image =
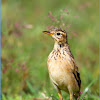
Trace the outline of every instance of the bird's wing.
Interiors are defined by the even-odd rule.
[[[74,58],[72,54],[71,51],[69,51],[69,54],[71,58],[71,63],[70,63],[71,65],[70,66],[71,66],[71,68],[74,68],[72,69],[72,72],[78,84],[79,88],[79,91],[81,87],[81,79],[80,79],[80,74],[78,70],[78,68],[76,64]],[[70,50],[70,49],[69,49]]]
[[[78,70],[74,70],[73,73],[76,80],[78,84],[79,88],[80,91],[81,85],[80,72],[79,74]]]

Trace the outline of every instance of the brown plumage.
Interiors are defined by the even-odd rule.
[[[60,100],[63,100],[63,98],[61,94],[61,90],[65,90],[63,91],[68,92],[70,93],[70,100],[73,100],[73,96],[74,94],[77,99],[78,95],[79,90],[80,92],[81,84],[80,75],[78,71],[78,68],[76,64],[73,56],[69,48],[68,42],[67,39],[67,35],[66,31],[65,31],[61,29],[56,28],[50,31],[42,31],[45,33],[53,37],[55,42],[54,47],[52,51],[48,57],[48,65],[49,75],[52,82],[54,86],[57,90]]]

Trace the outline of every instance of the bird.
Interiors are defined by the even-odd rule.
[[[54,47],[50,54],[49,54],[47,62],[49,75],[51,81],[53,85],[56,89],[58,93],[59,99],[62,100],[63,100],[62,93],[61,95],[61,90],[65,91],[65,92],[70,94],[70,100],[73,100],[74,96],[76,100],[80,97],[79,96],[81,85],[81,81],[80,74],[78,70],[78,66],[76,65],[75,60],[73,56],[69,47],[67,36],[67,32],[64,30],[60,28],[55,28],[49,31],[43,31],[43,33],[45,33],[51,36],[54,40]]]

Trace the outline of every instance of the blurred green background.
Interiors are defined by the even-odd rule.
[[[58,96],[56,91],[52,85],[49,78],[47,66],[47,58],[49,54],[53,48],[54,41],[51,37],[41,32],[49,29],[53,27],[58,27],[60,26],[67,31],[70,48],[78,66],[80,72],[82,84],[81,92],[83,93],[83,100],[99,100],[99,79],[98,81],[99,75],[99,0],[95,1],[95,0],[43,0],[1,0],[1,56],[1,84],[2,100],[34,100],[34,98],[41,99],[47,98],[55,100],[58,100]],[[69,100],[69,95],[62,91],[63,96],[65,100]]]

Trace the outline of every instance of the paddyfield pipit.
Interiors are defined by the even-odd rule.
[[[53,37],[53,38],[55,42],[54,47],[51,53],[49,54],[47,64],[48,62],[48,69],[50,78],[52,82],[58,93],[60,100],[63,100],[63,98],[61,94],[61,90],[64,90],[65,92],[69,92],[70,96],[70,100],[73,100],[73,95],[77,100],[78,96],[79,92],[80,92],[81,84],[80,74],[79,74],[77,65],[76,64],[73,56],[69,48],[67,37],[67,35],[66,31],[61,29],[56,28],[50,31],[42,31],[45,33]]]

